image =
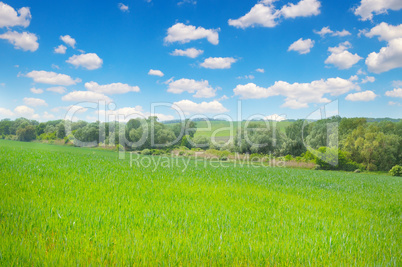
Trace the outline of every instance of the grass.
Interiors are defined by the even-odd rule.
[[[303,170],[299,169],[234,167],[224,168],[204,167],[193,160],[184,172],[182,167],[162,168],[129,166],[129,158],[119,161],[117,153],[99,150],[0,140],[0,266],[25,265],[230,265],[370,265],[383,265],[400,266],[402,262],[402,179],[392,176]],[[144,157],[148,161],[159,158]]]

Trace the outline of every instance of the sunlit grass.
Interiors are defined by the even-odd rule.
[[[402,183],[400,178],[390,176],[274,168],[252,168],[244,167],[228,168],[196,167],[193,160],[184,173],[181,167],[165,168],[146,168],[130,167],[129,160],[118,160],[118,153],[99,150],[6,141],[0,140],[0,262],[1,266],[20,265],[97,265],[101,264],[116,265],[245,265],[390,265],[397,266],[402,264]]]

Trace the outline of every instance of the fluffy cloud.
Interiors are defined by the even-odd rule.
[[[233,90],[235,94],[239,96],[243,99],[257,99],[275,96],[285,96],[285,102],[281,107],[289,107],[295,109],[308,107],[308,103],[326,103],[331,101],[323,96],[327,94],[334,96],[340,95],[359,88],[352,80],[348,80],[337,77],[338,78],[330,78],[326,80],[317,80],[310,83],[296,83],[290,84],[283,81],[277,81],[273,86],[266,88],[260,87],[253,83],[251,83],[244,85],[239,85]]]
[[[41,94],[45,91],[42,89],[38,89],[34,87],[30,89],[31,92],[35,94]]]
[[[343,43],[342,43],[337,47],[332,47],[328,48],[328,51],[332,54],[325,60],[325,64],[332,64],[339,68],[340,69],[348,69],[352,67],[355,64],[363,58],[358,55],[359,54],[353,54],[346,50],[350,48],[351,48],[351,44],[347,41]]]
[[[65,54],[67,49],[67,47],[63,45],[60,45],[54,49],[54,53],[61,54]]]
[[[45,89],[48,91],[56,93],[63,94],[66,92],[66,88],[62,86],[58,86],[56,87],[52,87]]]
[[[272,121],[279,121],[277,122],[281,121],[286,120],[286,116],[281,116],[277,114],[274,114],[267,116],[263,119],[267,120]]]
[[[49,113],[46,111],[45,111],[42,116],[43,118],[43,119],[47,120],[51,120],[55,118],[55,116],[53,114]]]
[[[23,100],[24,104],[28,106],[34,107],[41,106],[48,106],[48,105],[45,100],[36,98],[26,98],[26,96]]]
[[[281,12],[282,16],[286,18],[306,17],[313,16],[320,14],[320,8],[321,4],[319,1],[315,0],[302,0],[296,4],[291,3],[282,7]]]
[[[391,97],[395,97],[402,98],[402,90],[400,87],[399,89],[395,89],[392,91],[388,91],[384,94],[387,96]]]
[[[178,94],[185,92],[192,93],[196,93],[192,96],[198,98],[207,98],[214,97],[216,94],[216,90],[215,90],[210,86],[208,81],[206,80],[196,81],[192,79],[187,79],[183,78],[169,83],[169,87],[167,91],[171,93]]]
[[[140,88],[137,86],[131,86],[127,84],[119,83],[113,83],[104,85],[100,85],[97,83],[92,81],[90,82],[85,83],[85,88],[90,91],[103,94],[109,94],[107,95],[114,94],[124,94],[130,92],[139,92]]]
[[[231,57],[212,57],[205,59],[203,63],[202,63],[199,65],[205,68],[216,69],[229,69],[231,66],[231,64],[236,62],[237,60]]]
[[[360,4],[354,11],[355,16],[360,16],[363,21],[372,19],[374,14],[379,14],[386,13],[388,9],[396,11],[402,9],[402,1],[398,0],[361,0]]]
[[[366,91],[350,94],[348,94],[345,99],[349,101],[363,101],[365,102],[374,100],[377,96],[373,91],[368,90]]]
[[[321,5],[319,1],[315,0],[302,0],[295,4],[290,3],[290,4],[284,6],[278,11],[273,4],[277,0],[261,0],[254,6],[251,9],[248,13],[241,17],[237,19],[229,19],[228,24],[235,27],[244,29],[248,27],[253,27],[258,25],[271,28],[276,26],[280,17],[288,18],[305,17],[316,15],[320,13],[319,9]]]
[[[262,1],[256,4],[248,13],[241,17],[237,19],[233,20],[234,19],[229,19],[228,24],[235,27],[244,29],[248,27],[253,27],[257,25],[262,25],[260,26],[271,28],[277,25],[277,20],[280,16],[280,11],[276,10],[272,3],[274,0],[270,1]]]
[[[17,11],[12,7],[2,2],[0,2],[0,28],[5,27],[12,27],[17,26],[28,27],[30,23],[31,17],[30,9],[27,7],[23,7],[21,8]]]
[[[177,49],[175,49],[171,54],[171,55],[176,56],[186,56],[190,58],[195,58],[202,54],[203,54],[204,51],[203,50],[199,50],[194,48],[189,48],[185,50]]]
[[[364,84],[368,82],[372,83],[375,82],[375,77],[371,76],[366,76],[366,77],[362,79],[361,83]]]
[[[11,117],[15,114],[12,111],[4,108],[0,107],[0,117],[4,118],[9,117]]]
[[[119,9],[124,12],[129,12],[129,7],[128,6],[123,4],[124,3],[119,3],[118,6]]]
[[[64,35],[66,36],[60,36],[60,39],[66,44],[72,47],[73,48],[75,48],[76,42],[76,40],[69,35]]]
[[[322,37],[324,37],[328,34],[333,35],[331,36],[335,36],[342,37],[347,36],[352,34],[348,31],[344,29],[341,31],[335,31],[335,32],[330,29],[328,25],[327,27],[324,27],[319,31],[314,30],[314,33],[318,34]]]
[[[197,27],[190,25],[186,25],[182,23],[178,23],[170,27],[167,31],[167,36],[163,39],[167,43],[179,42],[182,43],[187,43],[191,41],[206,38],[211,44],[216,45],[219,43],[219,37],[218,30],[212,29],[206,29],[202,27]]]
[[[178,102],[174,102],[174,105],[178,106],[185,114],[203,114],[208,113],[206,114],[217,113],[223,113],[228,111],[221,103],[216,100],[209,102],[196,103],[189,100],[182,100]]]
[[[23,117],[33,119],[38,119],[39,117],[39,115],[37,114],[35,114],[35,110],[29,107],[23,105],[21,106],[17,106],[14,110],[15,115],[19,117]]]
[[[256,69],[256,71],[260,73],[265,73],[265,70],[261,68]]]
[[[296,41],[289,46],[288,51],[295,51],[299,53],[300,54],[306,54],[310,52],[310,49],[314,47],[314,41],[313,41],[310,39],[303,40],[301,37],[300,39]]]
[[[162,71],[158,70],[156,70],[150,69],[148,73],[148,75],[150,75],[162,77],[164,76],[164,73]]]
[[[143,112],[143,108],[141,106],[138,106],[134,107],[126,107],[118,109],[114,111],[110,110],[105,111],[103,110],[94,112],[98,115],[98,116],[97,120],[102,121],[103,121],[110,116],[115,116],[116,118],[120,118],[123,116],[126,122],[134,118],[147,118],[150,116],[156,116],[160,121],[164,121],[173,120],[174,116],[170,115],[167,115],[159,113],[155,113],[151,114],[150,112]]]
[[[74,91],[62,97],[63,102],[64,101],[77,102],[90,101],[88,102],[95,101],[93,102],[102,101],[111,102],[112,100],[108,97],[103,94],[95,92],[89,91]]]
[[[33,78],[34,82],[48,84],[57,85],[61,85],[65,86],[74,85],[82,81],[78,78],[74,80],[69,76],[64,74],[59,74],[54,72],[40,71],[32,71],[27,74],[26,73],[26,77]]]
[[[402,67],[402,38],[398,38],[389,41],[388,46],[380,49],[379,53],[373,52],[369,54],[365,62],[368,67],[368,70],[375,73],[380,73],[388,71],[392,69],[398,68]]]
[[[382,40],[389,41],[397,38],[401,38],[402,36],[402,24],[401,24],[397,26],[390,25],[384,22],[383,22],[378,25],[374,27],[368,32],[365,33],[365,36],[371,38],[375,36],[380,36],[377,38],[381,41]]]
[[[80,66],[89,70],[93,70],[98,69],[102,66],[103,62],[103,61],[97,54],[93,53],[86,53],[88,54],[74,55],[69,58],[66,62],[75,66],[76,67],[80,67]]]
[[[15,31],[9,31],[5,33],[0,35],[0,39],[4,39],[9,41],[8,42],[14,45],[15,49],[21,49],[25,51],[29,51],[33,52],[37,50],[39,46],[39,44],[37,41],[38,39],[36,35],[32,33],[26,32],[19,33]]]

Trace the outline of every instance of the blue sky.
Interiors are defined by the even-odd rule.
[[[209,117],[219,114],[226,114],[237,119],[239,100],[242,107],[242,120],[256,113],[268,118],[274,118],[275,114],[292,119],[307,117],[311,112],[334,100],[339,100],[339,115],[346,117],[402,117],[402,2],[377,0],[335,1],[304,0],[286,1],[263,0],[259,1],[193,0],[58,1],[0,1],[0,118],[26,117],[42,121],[64,118],[68,109],[80,103],[102,100],[114,103],[114,112],[107,109],[108,115],[127,115],[150,116],[151,103],[165,102],[173,104],[187,116],[203,114]],[[175,110],[167,106],[157,108],[155,112],[162,121],[180,117]],[[96,120],[99,113],[93,109],[82,109],[73,116],[90,121]]]

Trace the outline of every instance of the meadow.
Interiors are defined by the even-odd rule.
[[[174,165],[169,168],[130,166],[129,156],[120,161],[116,152],[94,149],[0,140],[0,266],[27,265],[175,265],[293,265],[332,266],[347,265],[364,266],[385,265],[402,266],[402,179],[387,175],[306,170],[301,169],[234,166],[216,168],[203,166],[194,161],[183,171],[183,166]]]

